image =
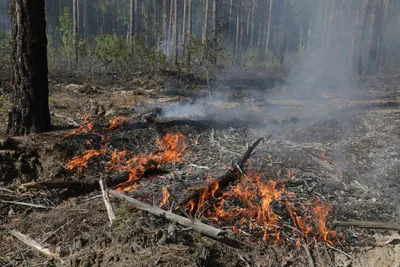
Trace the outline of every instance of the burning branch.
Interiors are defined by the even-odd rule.
[[[242,176],[242,170],[244,166],[247,161],[251,156],[254,150],[262,141],[267,142],[273,135],[269,135],[265,140],[263,137],[258,139],[250,146],[248,148],[242,157],[232,164],[231,168],[222,176],[213,181],[213,185],[218,186],[217,190],[214,190],[214,194],[222,188],[226,187],[237,179]],[[209,189],[209,186],[207,186],[197,190],[189,197],[183,201],[180,205],[185,206],[192,202],[197,203],[204,191]]]
[[[166,211],[160,208],[152,206],[143,202],[137,200],[126,195],[110,189],[109,193],[115,197],[128,201],[131,205],[140,210],[148,212],[156,216],[163,217],[172,222],[174,222],[188,228],[190,228],[197,232],[214,239],[236,248],[244,248],[246,245],[238,240],[232,239],[226,236],[226,232],[222,230],[208,225],[201,222],[197,220],[193,220],[175,214],[171,212]]]

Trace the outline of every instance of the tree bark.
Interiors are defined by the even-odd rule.
[[[238,61],[239,49],[240,25],[240,7],[237,9],[236,20],[236,36],[235,47],[234,60],[234,65],[237,65],[239,60]],[[239,0],[239,4],[241,1],[242,0]]]
[[[188,6],[188,18],[187,35],[189,39],[192,34],[192,0],[187,0],[189,1]],[[186,54],[186,59],[187,69],[189,70],[190,68],[191,54],[189,49]],[[190,38],[188,41],[188,45],[190,42]]]
[[[155,0],[153,0],[153,37],[156,42],[158,42],[158,38],[157,29],[156,27],[158,22],[157,15],[157,1]]]
[[[365,36],[367,31],[368,19],[368,15],[371,3],[371,0],[363,0],[363,3],[362,10],[359,23],[359,27],[358,31],[359,35],[357,39],[357,44],[355,47],[356,51],[354,54],[356,55],[357,59],[357,69],[360,76],[363,72],[363,60],[364,48]]]
[[[186,37],[186,16],[187,4],[187,0],[184,0],[183,11],[182,31],[182,40],[183,44],[182,57],[185,58],[185,47],[187,42]]]
[[[228,38],[228,42],[232,41],[231,40],[232,25],[232,21],[233,7],[233,0],[230,0],[229,16],[229,27]]]
[[[273,0],[269,0],[269,9],[268,22],[267,29],[266,44],[265,53],[265,57],[266,61],[268,59],[269,47],[270,37],[270,33],[272,17],[273,4]]]
[[[254,31],[254,24],[255,8],[255,0],[253,0],[252,4],[252,8],[251,23],[251,30],[250,43],[250,47],[254,46],[253,45]]]
[[[45,11],[45,0],[12,0],[11,9],[11,43],[12,49],[11,53],[12,71],[13,104],[12,109],[9,115],[8,127],[7,131],[9,135],[17,136],[43,132],[50,129],[50,115],[48,101],[48,80],[47,45]]]
[[[217,53],[216,55],[217,47],[217,27],[218,13],[217,15],[218,0],[213,0],[212,20],[213,42],[213,48],[212,52],[213,54],[212,61],[213,59],[213,64],[216,65],[217,61]]]
[[[73,0],[73,36],[74,44],[73,43],[74,50],[74,64],[76,68],[78,65],[78,25],[78,10],[77,1],[79,0]]]
[[[167,8],[166,0],[162,0],[162,38],[166,45],[165,45],[164,49],[167,50],[167,16]]]
[[[178,56],[179,58],[178,49],[178,26],[177,28],[178,20],[178,15],[177,17],[178,9],[178,0],[173,0],[174,2],[174,15],[173,36],[173,42],[175,49],[175,65],[179,70],[178,61]]]
[[[167,48],[167,53],[168,57],[170,55],[171,39],[173,33],[172,32],[172,28],[173,12],[173,8],[174,0],[170,0],[170,6],[169,23],[168,33]]]
[[[205,0],[205,7],[204,20],[203,25],[202,38],[202,42],[205,43],[207,37],[208,19],[209,0]]]
[[[135,4],[134,0],[130,0],[130,14],[129,31],[129,37],[131,40],[135,33]]]
[[[83,30],[83,36],[86,38],[88,34],[87,29],[87,0],[83,0],[83,24],[82,22]]]

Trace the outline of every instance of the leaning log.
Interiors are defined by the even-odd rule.
[[[126,195],[113,190],[109,190],[108,193],[115,197],[128,201],[132,206],[140,210],[148,212],[156,216],[163,217],[172,222],[176,223],[185,227],[190,228],[197,232],[233,247],[236,248],[243,248],[247,246],[244,243],[226,236],[227,232],[203,223],[197,220],[190,219],[173,213],[137,200]]]

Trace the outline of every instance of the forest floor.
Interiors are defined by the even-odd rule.
[[[363,220],[399,223],[400,216],[400,79],[388,76],[368,79],[351,85],[344,82],[326,85],[322,82],[316,87],[305,84],[287,85],[281,77],[256,71],[245,73],[227,71],[211,85],[211,98],[205,81],[194,76],[169,72],[152,75],[137,75],[127,80],[111,76],[86,79],[74,77],[53,77],[50,81],[50,106],[55,129],[49,133],[3,140],[0,144],[0,266],[372,266],[400,266],[400,231],[356,228],[352,226],[334,226],[333,221]],[[240,250],[172,224],[167,220],[136,209],[119,199],[111,198],[117,218],[113,226],[109,226],[107,214],[100,190],[96,188],[30,188],[28,182],[47,182],[96,184],[100,177],[128,180],[129,173],[119,158],[164,156],[155,125],[159,125],[163,131],[184,138],[176,152],[175,158],[158,162],[155,173],[144,173],[134,182],[134,188],[125,193],[157,207],[163,199],[163,188],[167,187],[180,201],[191,194],[189,189],[206,185],[211,179],[223,175],[232,163],[243,155],[249,145],[258,138],[273,135],[270,140],[259,145],[245,166],[241,184],[250,192],[256,186],[271,186],[270,181],[276,181],[280,191],[268,210],[283,226],[274,232],[269,230],[267,239],[257,227],[253,228],[237,216],[214,217],[203,211],[202,222],[230,231],[235,227],[241,230],[229,233],[249,246]],[[316,199],[324,203],[322,212],[329,211],[327,226],[336,231],[336,236],[321,238],[322,233],[304,233],[300,223],[285,213],[286,202],[282,201],[284,193],[297,208],[299,217],[320,216],[307,211],[307,207]],[[53,259],[19,241],[8,232],[13,229],[27,235],[60,257]],[[82,165],[73,166],[71,161],[88,152],[100,152]],[[163,112],[153,124],[145,120],[156,108],[162,108]],[[225,196],[227,207],[241,201],[233,199],[234,190]],[[82,123],[86,128],[79,132],[70,133],[80,125],[86,113],[90,116]],[[110,121],[120,116],[124,118],[112,128]],[[167,209],[172,202],[171,198],[162,208]],[[6,125],[3,121],[0,127],[4,134]],[[26,206],[14,201],[42,206]],[[230,190],[240,186],[233,182]],[[262,185],[255,177],[262,177]]]

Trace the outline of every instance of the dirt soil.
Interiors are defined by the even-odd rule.
[[[50,132],[33,136],[5,139],[0,142],[0,266],[312,266],[310,260],[317,266],[367,266],[400,267],[400,234],[395,231],[357,228],[350,226],[332,226],[331,221],[364,220],[400,223],[400,79],[386,77],[372,78],[348,86],[309,88],[306,84],[288,85],[280,78],[266,79],[264,75],[228,73],[213,83],[211,100],[205,81],[192,75],[165,72],[151,75],[137,75],[126,81],[113,76],[85,79],[77,77],[64,78],[54,77],[50,82],[50,103],[54,129]],[[162,198],[162,189],[167,185],[180,200],[189,194],[188,188],[204,186],[209,177],[217,177],[225,173],[233,161],[239,158],[255,139],[273,134],[271,140],[259,145],[245,167],[245,171],[265,174],[269,179],[281,182],[300,199],[318,198],[332,205],[328,225],[343,236],[343,243],[333,246],[310,240],[307,250],[302,247],[270,241],[265,243],[261,236],[250,237],[245,234],[235,234],[236,238],[250,244],[251,248],[235,249],[187,229],[172,225],[166,220],[135,209],[126,203],[114,198],[110,199],[118,217],[113,226],[109,226],[106,210],[99,190],[40,189],[21,189],[21,184],[44,181],[95,183],[105,174],[102,166],[110,159],[100,157],[90,161],[88,167],[81,172],[68,169],[68,161],[90,148],[101,149],[104,141],[100,135],[107,136],[109,150],[126,150],[135,155],[146,154],[156,151],[155,145],[159,133],[145,119],[158,106],[165,111],[157,120],[166,132],[183,133],[187,144],[183,161],[163,165],[159,173],[150,173],[139,182],[137,189],[127,193],[150,204],[158,205]],[[8,233],[12,228],[28,235],[61,257],[52,259],[24,244]],[[85,114],[89,114],[96,131],[83,132],[64,138],[68,133],[80,125]],[[111,120],[119,116],[127,117],[127,124],[110,132],[105,130]],[[218,222],[204,219],[207,224],[230,230],[229,222]],[[128,178],[125,171],[111,174],[107,179]],[[40,208],[18,204],[14,201],[45,206]],[[0,127],[5,133],[5,120]]]

